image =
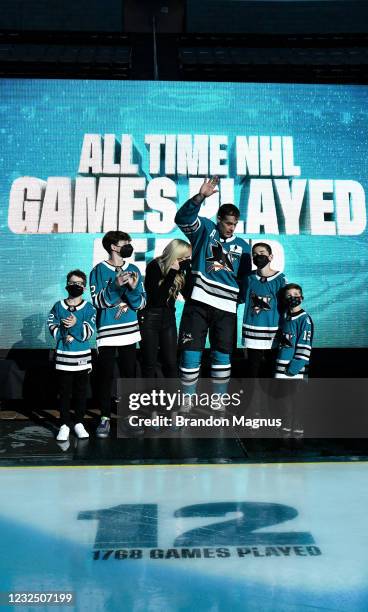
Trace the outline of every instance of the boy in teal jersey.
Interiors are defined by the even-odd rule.
[[[86,399],[88,376],[92,368],[89,340],[95,331],[96,312],[92,304],[83,299],[82,295],[86,286],[86,274],[78,269],[68,273],[66,289],[70,297],[56,303],[51,310],[48,319],[48,325],[50,333],[56,341],[55,362],[61,426],[56,439],[60,442],[68,442],[71,425],[70,409],[71,399],[75,405],[75,420],[74,431],[78,438],[88,438],[89,434],[84,427],[83,421],[86,405]]]
[[[271,247],[268,243],[259,242],[252,247],[252,256],[253,262],[257,269],[248,276],[248,285],[245,297],[245,303],[242,332],[243,345],[247,350],[249,373],[252,378],[265,377],[272,377],[274,372],[277,349],[276,335],[279,328],[280,318],[280,293],[286,282],[284,274],[271,268],[273,256]]]
[[[276,364],[275,378],[296,381],[291,384],[276,390],[275,397],[283,397],[282,407],[283,405],[282,431],[287,440],[291,437],[297,439],[300,445],[304,434],[304,420],[303,415],[304,403],[300,394],[303,390],[300,380],[308,378],[309,363],[313,340],[314,327],[310,315],[302,309],[301,305],[303,298],[303,293],[300,285],[292,283],[285,285],[283,295],[284,303],[287,309],[282,318],[279,333],[279,346]]]
[[[101,262],[94,267],[90,275],[90,285],[92,300],[97,312],[98,384],[98,399],[101,412],[101,421],[96,431],[97,437],[104,438],[108,437],[110,432],[111,399],[117,351],[120,373],[126,378],[136,378],[136,343],[141,339],[136,311],[145,307],[145,294],[140,272],[137,266],[127,261],[131,256],[133,252],[130,235],[121,231],[111,231],[106,233],[102,240],[103,245],[109,256],[107,260]]]
[[[275,378],[289,378],[302,379],[308,377],[308,372],[309,362],[312,346],[314,330],[313,322],[309,314],[302,309],[301,304],[304,298],[301,286],[297,284],[287,284],[284,288],[284,299],[287,309],[282,318],[279,335],[279,346],[276,364]]]

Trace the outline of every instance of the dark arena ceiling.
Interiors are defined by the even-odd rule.
[[[368,0],[200,0],[144,0],[140,2],[131,0],[79,0],[2,0],[0,15],[0,74],[4,77],[20,76],[62,78],[189,80],[216,81],[245,81],[366,83],[368,58]]]

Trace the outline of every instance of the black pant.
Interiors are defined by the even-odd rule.
[[[185,304],[180,325],[179,342],[181,350],[189,350],[200,351],[205,348],[207,333],[209,334],[209,340],[211,349],[227,354],[232,353],[237,320],[235,313],[224,311],[209,305],[193,300],[188,300]]]
[[[298,433],[303,433],[306,423],[306,417],[308,413],[307,405],[305,399],[307,381],[302,379],[294,379],[291,377],[284,379],[273,379],[268,386],[268,393],[271,398],[271,405],[274,406],[274,418],[282,418],[282,429],[284,433],[289,433],[293,437]]]
[[[67,425],[69,428],[71,424],[70,409],[72,402],[75,413],[75,423],[83,422],[83,420],[86,408],[86,400],[88,377],[89,373],[88,370],[84,370],[72,372],[73,371],[56,370],[57,376],[57,389],[59,397],[59,403],[60,419],[61,425]]]
[[[98,348],[98,387],[97,394],[99,405],[101,412],[101,416],[110,417],[111,413],[111,407],[112,385],[114,377],[116,362],[116,350],[118,353],[118,363],[120,376],[127,378],[136,378],[136,343],[125,346],[106,346]]]
[[[247,348],[248,362],[248,373],[251,378],[272,378],[275,372],[276,356],[279,349],[257,349]]]
[[[142,340],[141,344],[142,364],[142,373],[144,378],[154,378],[156,370],[158,354],[159,349],[165,377],[170,378],[174,378],[178,377],[177,361],[177,333],[175,315],[175,311],[167,307],[153,307],[145,310],[140,320]]]

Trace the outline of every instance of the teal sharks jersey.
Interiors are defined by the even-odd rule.
[[[279,301],[279,294],[281,289],[285,286],[286,282],[285,275],[281,272],[276,272],[273,276],[267,277],[262,277],[255,271],[248,277],[248,285],[245,300],[245,305],[242,330],[243,345],[247,348],[258,349],[269,349],[277,347],[276,335],[279,328],[280,318]]]
[[[90,302],[83,301],[77,306],[69,306],[66,301],[62,300],[53,305],[48,317],[48,325],[50,333],[56,341],[55,362],[56,370],[75,371],[86,370],[90,371],[92,369],[91,360],[91,352],[89,344],[89,340],[95,332],[96,318],[96,311]],[[72,314],[76,317],[77,321],[74,326],[67,328],[62,325],[62,319],[65,319]]]
[[[121,346],[134,344],[141,339],[137,317],[137,311],[145,306],[145,293],[140,272],[135,265],[127,262],[119,269],[104,261],[95,266],[90,275],[90,289],[93,303],[97,311],[97,347],[110,346]],[[138,275],[138,282],[134,290],[126,285],[119,287],[115,284],[116,275],[122,272],[130,272]]]
[[[311,318],[303,309],[295,313],[285,313],[282,318],[279,335],[279,349],[276,362],[276,378],[308,378],[308,373],[309,361],[312,347],[314,328],[313,323]]]
[[[177,211],[175,222],[192,244],[192,274],[193,286],[191,294],[191,299],[204,303],[224,311],[236,313],[242,286],[247,281],[247,277],[251,270],[250,247],[246,241],[236,236],[226,239],[221,238],[216,224],[209,219],[198,216],[200,206],[190,199]]]

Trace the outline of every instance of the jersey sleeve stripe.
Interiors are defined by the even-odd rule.
[[[295,354],[295,359],[298,359],[309,362],[309,357],[302,354],[296,353]]]

